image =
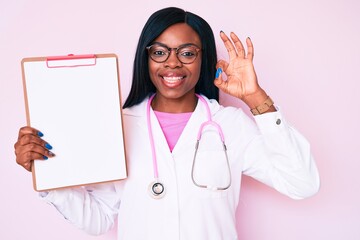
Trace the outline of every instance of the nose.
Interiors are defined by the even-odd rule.
[[[167,66],[171,68],[181,67],[182,63],[179,60],[177,56],[176,49],[172,48],[173,49],[170,49],[169,57],[168,58],[165,62],[165,66]]]

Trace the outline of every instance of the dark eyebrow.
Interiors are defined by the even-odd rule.
[[[193,43],[184,43],[186,44],[179,45],[177,48],[189,46],[193,46],[199,49],[201,49],[200,47]],[[160,42],[154,42],[150,44],[150,46],[153,45],[159,45],[164,47],[168,49],[171,48],[167,46],[167,45]]]

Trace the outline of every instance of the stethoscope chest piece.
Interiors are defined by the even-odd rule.
[[[158,199],[162,198],[165,194],[165,189],[163,184],[158,181],[155,180],[149,184],[148,191],[151,197]]]

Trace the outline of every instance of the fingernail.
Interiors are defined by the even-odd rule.
[[[56,156],[55,155],[53,152],[49,151],[48,154],[52,157]]]
[[[46,160],[49,158],[47,156],[43,156],[43,159]]]
[[[45,135],[41,132],[39,130],[37,134],[39,137],[43,137]]]
[[[222,69],[220,68],[218,68],[216,72],[216,74],[215,78],[217,79],[220,75],[222,73]]]
[[[45,146],[47,149],[51,150],[52,148],[52,146],[50,144],[46,143]]]
[[[220,33],[224,33],[221,29],[220,32]]]

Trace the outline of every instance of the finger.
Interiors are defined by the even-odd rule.
[[[238,37],[234,32],[231,32],[230,35],[231,38],[234,43],[239,56],[244,57],[245,57],[245,52],[244,47],[242,43]]]
[[[25,163],[22,167],[24,167],[27,171],[31,172],[32,170],[32,166],[31,162],[29,162]]]
[[[214,85],[220,89],[221,90],[223,90],[227,88],[227,83],[228,85],[227,81],[224,81],[222,77],[222,70],[219,66],[219,68],[217,68],[216,77],[215,75]]]
[[[250,37],[247,37],[246,41],[247,47],[247,54],[246,58],[251,60],[252,62],[254,55],[254,48],[251,40]]]
[[[18,153],[16,154],[20,156],[20,157],[24,155],[28,152],[36,154],[40,154],[42,156],[39,158],[33,158],[30,160],[39,159],[46,159],[50,157],[54,157],[55,155],[54,153],[43,147],[39,145],[35,144],[28,144],[19,149]]]
[[[46,160],[43,155],[40,154],[35,152],[27,152],[17,158],[16,161],[19,165],[25,168],[26,170],[31,171],[32,161],[36,159],[37,160]]]
[[[216,65],[217,70],[219,68],[223,69],[221,70],[226,73],[227,69],[229,65],[229,63],[223,60],[219,60]]]
[[[14,146],[15,150],[15,153],[17,153],[20,151],[21,147],[32,143],[44,147],[49,150],[53,149],[52,148],[52,147],[49,143],[37,136],[31,135],[32,134],[27,134],[25,135],[24,135],[16,142]]]
[[[25,126],[25,127],[20,128],[18,136],[18,140],[24,135],[29,134],[40,137],[44,136],[42,135],[44,134],[40,131],[36,129],[29,126]]]
[[[225,47],[227,50],[229,55],[229,59],[231,60],[237,57],[237,53],[233,44],[226,34],[222,31],[220,32],[220,36],[222,40],[224,43]]]
[[[215,86],[222,90],[223,90],[224,87],[226,87],[223,82],[227,82],[223,79],[222,72],[224,72],[226,73],[226,69],[227,69],[229,64],[225,61],[223,60],[219,60],[216,65],[217,70],[214,82]]]

